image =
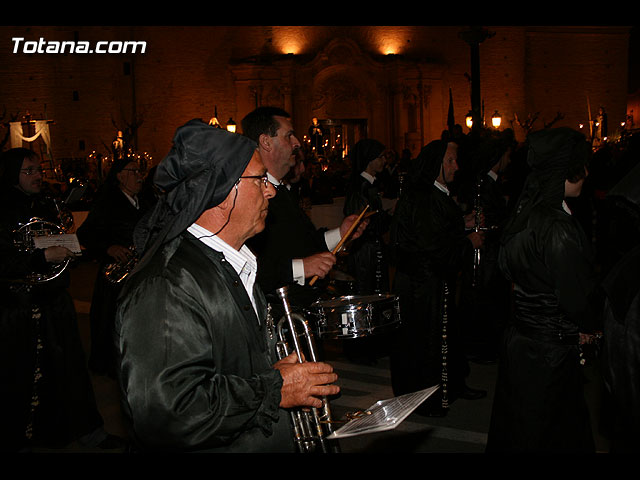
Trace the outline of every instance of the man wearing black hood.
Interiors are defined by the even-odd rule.
[[[277,362],[265,297],[256,282],[257,260],[244,243],[264,228],[269,199],[275,194],[254,141],[194,120],[177,129],[172,150],[159,164],[153,180],[162,193],[156,205],[138,224],[134,236],[137,250],[143,255],[123,288],[116,315],[116,343],[124,412],[136,448],[142,451],[225,452],[293,452],[294,446],[288,407],[321,406],[320,396],[336,394],[339,390],[333,383],[337,377],[328,364],[314,362],[298,363],[295,354]]]
[[[125,265],[134,261],[133,242],[133,232],[136,224],[150,207],[147,200],[140,193],[143,187],[144,173],[137,161],[125,157],[114,161],[106,180],[89,214],[77,231],[79,241],[87,249],[87,253],[99,263],[91,304],[90,317],[91,347],[89,359],[89,367],[94,373],[115,378],[115,366],[113,344],[113,326],[116,300],[122,286],[122,282],[115,282],[116,278],[108,279],[105,275],[105,267],[110,264]]]
[[[35,217],[58,224],[60,220],[54,206],[41,194],[43,179],[42,168],[38,156],[28,149],[14,148],[3,153],[1,160],[0,268],[2,278],[0,282],[0,406],[1,422],[0,447],[7,452],[43,447],[59,449],[76,440],[89,446],[118,447],[114,440],[104,432],[102,419],[98,411],[90,378],[85,365],[85,357],[81,342],[73,300],[67,290],[70,282],[69,268],[56,275],[48,267],[52,265],[59,265],[75,255],[62,245],[45,248],[20,249],[14,243],[13,231]],[[27,280],[31,273],[51,276],[48,281],[35,283]]]
[[[596,285],[591,249],[588,239],[566,205],[565,198],[578,196],[587,173],[586,165],[590,154],[590,148],[583,135],[568,128],[557,128],[533,133],[528,138],[528,162],[531,170],[514,212],[504,229],[499,256],[499,267],[513,285],[514,314],[502,341],[499,369],[487,447],[487,451],[536,452],[594,452],[594,445],[588,409],[584,396],[580,345],[589,341],[596,326],[595,316],[596,306],[591,304],[590,299]]]
[[[396,271],[393,290],[399,297],[402,325],[393,346],[390,358],[392,386],[396,396],[440,384],[440,388],[416,412],[431,415],[446,415],[451,401],[456,398],[474,399],[483,397],[487,393],[466,387],[465,378],[469,371],[461,348],[459,326],[455,313],[454,295],[458,275],[464,264],[472,261],[473,249],[482,245],[482,232],[466,233],[463,212],[449,195],[448,186],[452,181],[457,170],[457,144],[437,139],[424,147],[414,162],[410,177],[410,182],[397,204],[391,227],[391,241],[396,255]],[[465,220],[472,223],[473,219]]]
[[[602,359],[603,378],[610,396],[610,405],[606,413],[610,419],[609,444],[611,453],[634,453],[640,450],[640,375],[640,174],[640,164],[637,164],[625,177],[608,192],[607,199],[611,204],[611,211],[615,213],[614,218],[623,224],[625,238],[620,246],[611,249],[617,260],[603,281],[602,286],[604,295],[603,318],[604,341]],[[622,241],[618,236],[621,230],[614,228],[611,233],[616,236],[615,241]]]
[[[352,150],[352,175],[347,190],[343,212],[345,216],[359,214],[368,205],[368,212],[376,212],[369,222],[367,228],[360,237],[353,241],[349,247],[349,254],[347,262],[351,275],[355,277],[356,293],[362,295],[388,292],[389,286],[388,260],[382,235],[388,230],[389,222],[389,214],[383,210],[380,187],[376,181],[376,174],[380,173],[384,167],[385,161],[385,146],[377,140],[371,139],[363,139],[356,143]]]

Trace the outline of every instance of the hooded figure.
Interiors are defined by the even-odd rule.
[[[353,241],[348,248],[348,272],[355,278],[355,292],[348,292],[363,295],[388,292],[389,288],[388,262],[386,246],[382,237],[388,230],[390,218],[388,213],[384,211],[379,187],[375,175],[381,172],[384,166],[384,145],[376,140],[370,139],[364,139],[356,143],[352,151],[352,176],[347,190],[343,212],[345,216],[356,214],[360,214],[365,207],[369,206],[368,212],[378,212],[370,219],[368,227],[359,238]]]
[[[620,217],[624,220],[627,237],[628,249],[610,271],[602,284],[605,297],[603,321],[604,325],[603,372],[606,387],[610,394],[611,403],[608,409],[611,421],[609,435],[611,453],[629,452],[637,452],[640,447],[638,435],[640,428],[640,277],[640,244],[638,240],[640,232],[640,163],[632,170],[608,193],[608,197],[622,213]]]
[[[150,202],[140,194],[144,183],[144,175],[139,166],[137,161],[129,157],[115,159],[107,176],[86,218],[77,230],[77,236],[87,255],[98,262],[99,266],[94,284],[90,312],[90,325],[91,347],[88,364],[91,371],[99,375],[107,375],[115,379],[113,337],[113,328],[116,303],[122,284],[114,281],[104,274],[108,265],[122,266],[113,276],[119,276],[135,259],[133,248],[133,233],[137,223],[151,206]]]
[[[411,182],[398,201],[391,226],[391,239],[396,261],[396,271],[393,290],[399,297],[402,324],[391,353],[391,377],[394,394],[399,395],[438,385],[438,391],[419,407],[418,412],[428,415],[445,415],[454,398],[480,398],[483,393],[467,388],[464,380],[469,371],[460,344],[460,335],[454,294],[458,275],[464,264],[472,261],[473,245],[467,237],[462,211],[448,193],[446,186],[435,180],[439,179],[446,184],[452,180],[451,167],[445,167],[445,160],[454,166],[457,146],[438,139],[425,146],[415,160],[409,177]]]
[[[586,402],[584,397],[581,358],[582,334],[594,333],[596,308],[591,302],[596,282],[590,245],[578,221],[571,214],[563,198],[578,195],[585,177],[590,150],[584,136],[567,127],[535,132],[528,137],[528,160],[531,170],[513,214],[504,230],[499,258],[500,269],[513,286],[513,317],[505,332],[501,347],[499,372],[487,447],[487,451],[521,451],[578,452],[593,451],[594,445]]]
[[[248,164],[256,148],[255,142],[238,135],[229,135],[220,129],[215,129],[199,120],[192,120],[177,130],[172,149],[157,167],[154,177],[154,184],[163,193],[154,208],[138,225],[134,238],[136,249],[141,256],[148,250],[154,252],[161,246],[177,237],[205,211],[221,203],[227,196]]]
[[[58,219],[55,211],[40,192],[42,185],[42,174],[39,157],[28,149],[16,148],[4,152],[0,159],[0,205],[0,272],[3,279],[0,283],[0,431],[0,448],[5,451],[24,451],[36,447],[62,447],[75,440],[85,441],[95,433],[104,438],[103,421],[96,406],[92,384],[88,373],[73,300],[67,290],[70,280],[69,268],[48,281],[31,285],[23,283],[28,273],[47,273],[49,264],[62,262],[62,257],[50,256],[51,252],[63,247],[49,247],[45,249],[22,249],[15,246],[13,231],[35,217],[56,223]]]
[[[261,290],[246,279],[255,276],[256,260],[244,245],[236,250],[218,234],[233,231],[250,213],[266,212],[267,192],[274,192],[262,182],[262,175],[241,177],[250,164],[263,166],[256,152],[256,144],[248,138],[193,120],[177,130],[173,148],[157,167],[154,183],[163,193],[154,209],[140,222],[136,231],[136,247],[143,257],[124,285],[116,315],[116,346],[118,353],[118,373],[124,413],[135,448],[144,451],[269,452],[293,451],[289,413],[280,408],[282,377],[273,366],[277,359],[266,328],[267,306]],[[202,221],[204,215],[215,215],[221,226],[217,232],[208,232]]]

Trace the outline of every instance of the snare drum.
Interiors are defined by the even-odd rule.
[[[316,302],[311,306],[310,314],[315,317],[318,334],[321,338],[328,338],[343,339],[363,337],[378,334],[398,326],[400,322],[400,314],[399,301],[396,296],[388,294],[375,294],[377,295],[353,296],[344,296]]]

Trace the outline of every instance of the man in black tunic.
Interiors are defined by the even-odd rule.
[[[90,317],[91,347],[89,359],[89,367],[94,373],[115,378],[115,368],[113,342],[113,325],[117,298],[122,286],[122,282],[116,282],[116,278],[108,279],[105,275],[105,268],[111,264],[125,265],[135,263],[135,254],[132,249],[133,245],[133,232],[136,224],[151,206],[144,196],[140,195],[143,185],[144,173],[138,162],[125,157],[114,161],[106,180],[89,214],[77,231],[78,239],[89,255],[99,263],[91,304]]]
[[[61,448],[76,440],[88,446],[118,447],[118,443],[104,431],[102,419],[98,411],[90,378],[86,366],[73,300],[67,290],[70,284],[70,276],[68,267],[56,276],[49,268],[53,265],[60,265],[75,255],[64,246],[23,249],[16,246],[12,232],[35,217],[60,225],[60,221],[55,206],[42,193],[43,177],[40,159],[29,149],[15,148],[4,153],[0,162],[0,180],[2,212],[0,216],[0,269],[2,278],[0,282],[0,401],[1,426],[0,445],[3,450],[14,451],[40,447]],[[31,273],[50,276],[49,281],[33,282],[26,280]]]
[[[389,269],[387,248],[383,235],[387,233],[390,221],[390,215],[383,208],[380,186],[376,176],[383,170],[385,162],[385,146],[377,140],[371,139],[363,139],[356,143],[352,150],[352,175],[347,188],[343,213],[346,215],[359,214],[368,204],[370,212],[377,212],[370,220],[365,232],[349,246],[349,254],[347,262],[349,272],[355,279],[355,294],[366,295],[377,293],[387,293],[389,289]]]
[[[462,268],[472,260],[473,249],[482,245],[482,232],[467,233],[465,227],[473,224],[473,217],[465,219],[462,211],[450,196],[448,188],[457,170],[457,144],[437,139],[424,147],[415,161],[410,176],[410,183],[398,201],[391,227],[391,238],[396,257],[396,271],[393,290],[399,297],[402,323],[399,333],[395,339],[390,358],[391,377],[394,394],[399,395],[438,385],[439,390],[418,408],[417,413],[442,416],[448,413],[449,403],[456,398],[478,399],[487,393],[466,387],[468,367],[461,347],[459,325],[455,310],[455,294],[458,275]]]
[[[318,299],[319,293],[316,288],[309,287],[310,280],[316,276],[321,279],[327,275],[336,263],[336,257],[332,251],[357,218],[356,214],[345,217],[339,228],[329,229],[315,227],[310,219],[282,184],[282,180],[295,164],[295,151],[301,147],[295,134],[289,114],[284,110],[274,107],[260,107],[247,115],[242,121],[243,134],[257,143],[261,156],[268,171],[269,181],[276,187],[276,194],[269,202],[269,213],[264,231],[255,236],[248,244],[258,258],[258,282],[268,296],[284,285],[290,285],[291,302],[294,307],[306,306]],[[367,224],[364,220],[350,238],[357,239]]]
[[[336,394],[339,390],[333,383],[337,377],[328,364],[314,362],[298,363],[294,354],[277,361],[273,335],[263,294],[255,282],[257,261],[245,245],[246,240],[263,229],[269,200],[274,194],[255,143],[248,138],[193,120],[177,130],[172,149],[159,165],[154,178],[155,184],[163,192],[153,210],[139,223],[134,236],[137,250],[145,253],[124,285],[116,315],[116,342],[119,358],[119,380],[122,391],[123,407],[136,448],[143,451],[226,452],[293,452],[294,446],[288,407],[322,406],[321,396]]]

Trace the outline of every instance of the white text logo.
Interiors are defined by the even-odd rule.
[[[97,41],[94,48],[89,41],[46,41],[42,37],[37,41],[27,41],[22,37],[13,37],[12,40],[14,44],[13,53],[19,53],[32,54],[36,53],[55,54],[73,53],[80,54],[89,54],[93,53],[104,54],[122,54],[145,53],[146,47],[146,41]]]

